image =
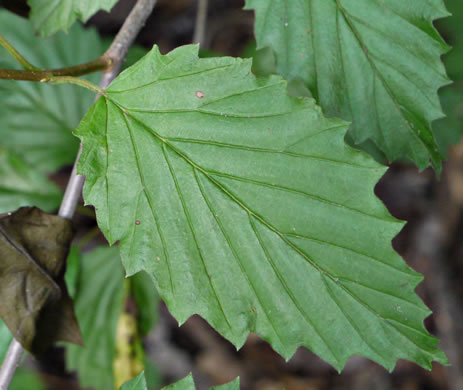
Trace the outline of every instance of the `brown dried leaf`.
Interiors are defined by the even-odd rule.
[[[81,335],[74,312],[73,303],[69,295],[64,281],[65,263],[73,233],[71,222],[58,216],[48,214],[35,207],[24,207],[0,219],[0,315],[14,336],[24,348],[35,354],[39,354],[58,341],[66,341],[82,345]]]

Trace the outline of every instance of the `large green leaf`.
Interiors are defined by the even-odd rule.
[[[57,187],[51,182],[39,171],[8,150],[0,146],[0,213],[11,211],[23,206],[30,206],[34,205],[46,211],[51,211],[57,208],[61,200],[61,193]]]
[[[419,1],[415,0],[272,0],[246,0],[247,9],[256,9],[255,32],[259,47],[270,46],[275,52],[279,72],[290,80],[297,78],[303,79],[327,115],[340,117],[352,121],[351,135],[357,144],[372,139],[391,161],[401,158],[409,159],[422,169],[431,163],[438,172],[443,158],[439,150],[431,126],[432,121],[443,116],[436,91],[449,82],[439,57],[448,49],[432,25],[432,20],[448,15],[442,0]]]
[[[85,22],[94,14],[101,9],[108,11],[113,7],[117,0],[28,0],[28,3],[31,8],[30,16],[30,20],[36,31],[43,36],[48,36],[60,30],[68,31],[69,27],[75,22],[77,18]]]
[[[80,271],[75,299],[76,314],[83,334],[84,347],[69,345],[67,358],[68,368],[78,372],[79,380],[82,387],[92,386],[96,389],[106,390],[114,389],[114,380],[113,363],[116,353],[116,330],[119,318],[123,308],[124,288],[124,277],[117,248],[100,247],[87,254],[82,256]]]
[[[251,61],[229,58],[197,59],[197,46],[184,46],[163,57],[156,47],[140,61],[119,76],[90,110],[75,133],[85,145],[78,171],[87,177],[84,192],[86,203],[95,205],[99,225],[111,244],[120,239],[121,256],[128,275],[144,269],[155,278],[161,296],[180,323],[197,312],[239,348],[250,332],[257,332],[287,359],[301,346],[306,346],[340,370],[353,354],[365,355],[392,370],[397,359],[404,358],[429,368],[432,360],[446,363],[445,355],[436,348],[437,340],[428,334],[421,322],[430,312],[413,292],[421,276],[411,270],[393,250],[390,242],[402,226],[373,194],[373,187],[385,170],[368,156],[347,146],[343,141],[347,123],[325,117],[311,99],[292,98],[287,95],[285,82],[278,76],[258,80],[251,74]]]
[[[65,85],[53,86],[36,83],[0,80],[0,146],[6,147],[17,154],[41,172],[51,172],[62,166],[73,162],[77,153],[78,143],[71,133],[92,103],[94,96],[90,91],[75,86]],[[79,25],[74,26],[68,34],[61,33],[47,40],[41,40],[35,37],[29,22],[4,10],[0,10],[0,31],[26,58],[37,66],[51,68],[74,65],[96,59],[103,51],[103,47],[95,30],[85,30]],[[0,61],[3,67],[19,67],[5,50],[0,47]],[[91,75],[88,80],[96,82],[99,75]]]

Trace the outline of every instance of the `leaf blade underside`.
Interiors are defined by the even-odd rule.
[[[287,359],[301,346],[305,346],[340,370],[351,355],[365,355],[392,370],[397,359],[406,358],[429,368],[432,360],[446,362],[445,356],[436,347],[436,340],[427,333],[421,321],[430,313],[413,291],[421,277],[409,268],[393,250],[390,242],[403,225],[391,217],[383,205],[373,194],[373,186],[386,170],[363,153],[349,148],[343,141],[347,125],[339,120],[325,118],[311,99],[290,98],[286,92],[286,83],[279,77],[258,80],[251,74],[249,61],[228,58],[198,59],[196,47],[188,45],[163,56],[156,47],[140,61],[119,76],[90,110],[75,133],[84,144],[78,172],[87,176],[84,192],[86,203],[95,205],[99,226],[112,244],[120,239],[121,258],[129,276],[144,269],[153,277],[162,297],[180,324],[193,314],[199,314],[239,348],[250,332],[258,333]]]
[[[50,182],[45,176],[31,165],[27,163],[14,153],[0,145],[0,213],[8,212],[16,209],[22,206],[30,206],[34,205],[48,212],[52,211],[58,207],[62,196],[61,192],[54,183]]]
[[[355,143],[361,144],[371,139],[387,157],[391,161],[402,159],[410,160],[422,170],[431,164],[438,173],[444,158],[437,145],[431,122],[444,116],[441,109],[437,93],[439,88],[449,83],[440,56],[449,49],[432,25],[432,21],[449,15],[442,0],[434,0],[423,2],[396,0],[391,1],[375,0],[306,0],[286,1],[246,0],[246,9],[254,9],[256,13],[255,33],[259,48],[269,46],[274,50],[277,60],[278,71],[289,80],[300,78],[304,81],[327,115],[339,117],[353,122],[350,133]]]

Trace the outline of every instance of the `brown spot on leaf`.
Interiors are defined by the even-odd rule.
[[[138,220],[136,220],[135,223],[136,225],[140,225],[141,222]]]
[[[201,99],[205,97],[205,94],[204,93],[200,91],[196,91],[195,96],[196,94],[196,97]]]

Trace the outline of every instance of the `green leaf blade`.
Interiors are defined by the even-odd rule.
[[[101,9],[109,12],[117,0],[53,0],[28,0],[28,3],[31,8],[30,19],[35,30],[43,36],[49,36],[60,30],[67,32],[77,18],[85,22],[94,14]]]
[[[156,47],[136,65],[125,72],[107,89],[107,98],[100,98],[75,132],[85,147],[78,171],[87,176],[84,194],[87,203],[95,204],[99,225],[110,242],[120,240],[121,256],[128,275],[144,269],[154,277],[161,295],[180,324],[193,314],[199,314],[239,348],[250,332],[258,333],[286,358],[290,358],[298,346],[306,346],[340,370],[351,355],[365,355],[392,370],[397,359],[409,359],[429,368],[432,360],[446,362],[445,356],[436,347],[437,340],[429,336],[422,323],[429,312],[413,291],[422,277],[411,270],[393,250],[390,242],[403,225],[391,217],[384,206],[373,194],[373,188],[385,169],[365,155],[346,146],[343,139],[348,124],[334,119],[326,119],[311,99],[290,98],[280,77],[258,80],[251,75],[249,62],[227,58],[198,60],[196,48],[187,45],[163,57]]]
[[[121,388],[121,390],[147,390],[147,385],[144,372],[141,372],[139,376],[124,384]]]
[[[0,146],[0,213],[12,211],[22,206],[30,206],[34,205],[48,212],[55,210],[59,205],[62,197],[61,191],[40,172],[11,151]]]
[[[437,93],[438,88],[449,83],[440,56],[449,49],[432,26],[433,19],[449,16],[442,1],[437,0],[424,4],[412,1],[360,1],[345,0],[333,1],[314,0],[286,2],[282,0],[271,2],[263,0],[247,0],[246,8],[256,10],[256,37],[259,47],[271,47],[276,54],[278,70],[286,79],[302,78],[321,105],[327,115],[340,117],[352,121],[351,135],[357,145],[372,139],[391,161],[403,158],[413,161],[421,170],[431,164],[439,172],[443,157],[437,146],[431,122],[443,116]]]

